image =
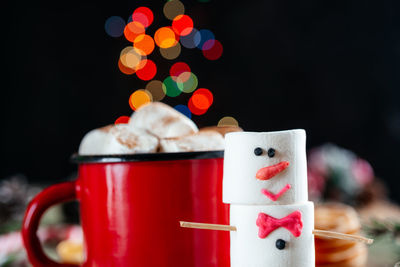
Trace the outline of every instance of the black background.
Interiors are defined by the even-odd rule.
[[[278,0],[264,1],[211,1],[207,3],[184,1],[186,13],[192,17],[198,29],[211,29],[224,46],[224,55],[217,61],[207,61],[197,49],[185,49],[177,60],[169,61],[162,58],[157,48],[150,57],[158,64],[157,79],[165,79],[169,66],[178,61],[186,61],[199,79],[199,86],[209,88],[214,94],[214,103],[206,115],[193,117],[198,126],[215,125],[221,117],[228,115],[234,116],[245,130],[262,131],[303,128],[308,132],[308,148],[328,142],[350,149],[371,163],[377,175],[384,179],[390,190],[390,196],[399,202],[400,107],[399,103],[400,7],[395,1],[286,1]],[[112,123],[118,116],[131,114],[128,102],[129,95],[136,89],[144,88],[146,83],[136,77],[121,74],[117,66],[119,52],[130,43],[123,38],[112,38],[104,32],[104,22],[109,17],[115,15],[127,18],[135,8],[141,5],[150,7],[155,15],[155,20],[148,30],[152,35],[158,27],[171,24],[162,13],[163,1],[110,1],[106,3],[64,2],[53,1],[53,4],[16,2],[3,8],[3,42],[6,46],[3,51],[4,84],[2,88],[1,123],[1,158],[0,179],[18,173],[26,174],[30,182],[54,183],[66,179],[77,167],[69,163],[69,156],[77,150],[81,139],[88,130]],[[164,102],[173,105],[187,103],[189,94],[174,99],[166,98]]]

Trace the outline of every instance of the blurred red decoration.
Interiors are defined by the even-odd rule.
[[[140,35],[145,33],[145,28],[143,24],[137,21],[132,21],[125,26],[124,33],[125,38],[129,41],[133,43],[137,36],[138,37]]]
[[[157,67],[155,63],[151,60],[147,59],[145,60],[144,61],[144,66],[140,69],[136,71],[137,76],[142,80],[143,80],[147,81],[153,79],[157,72]]]
[[[140,7],[136,9],[135,10],[132,15],[132,21],[137,21],[141,23],[145,28],[149,27],[152,24],[154,17],[153,13],[149,8],[145,7]]]
[[[175,32],[177,34],[181,36],[185,36],[191,33],[193,29],[193,20],[187,15],[179,15],[173,20],[172,24],[172,28]]]
[[[203,49],[202,52],[204,56],[205,57],[210,60],[216,60],[220,58],[221,56],[223,51],[223,47],[221,43],[217,40],[209,40],[204,43],[203,47],[207,47],[207,49]]]
[[[120,59],[118,61],[118,66],[121,72],[127,75],[131,75],[131,74],[135,73],[135,69],[129,68],[123,65]]]
[[[172,80],[176,81],[178,76],[183,73],[187,72],[190,73],[191,71],[189,65],[183,62],[178,62],[174,64],[173,64],[170,69],[170,76],[174,79]]]
[[[120,116],[117,120],[116,118],[115,124],[125,124],[129,123],[130,117],[128,116]]]

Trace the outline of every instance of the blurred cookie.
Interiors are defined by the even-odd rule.
[[[367,259],[367,249],[365,244],[355,242],[346,240],[333,239],[315,236],[316,264],[317,267],[360,267],[365,266]],[[330,203],[326,204],[317,205],[315,209],[315,228],[318,229],[338,232],[348,234],[359,234],[361,226],[358,214],[352,207],[338,203]]]
[[[223,136],[224,136],[228,133],[233,132],[239,132],[243,131],[243,129],[237,126],[208,126],[210,127],[205,127],[200,129],[200,132],[205,131],[215,131],[219,133]]]

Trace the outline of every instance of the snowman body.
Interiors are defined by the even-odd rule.
[[[314,239],[312,234],[314,215],[314,207],[312,202],[307,202],[303,204],[289,205],[263,205],[259,206],[251,205],[231,205],[230,212],[230,224],[236,226],[237,230],[230,233],[231,242],[231,267],[238,267],[311,267],[315,266],[314,245]],[[303,225],[301,233],[297,238],[287,229],[283,227],[279,227],[262,239],[259,235],[259,227],[256,223],[259,214],[263,213],[278,219],[284,218],[297,211],[300,211]]]
[[[312,232],[314,225],[314,208],[313,203],[308,201],[306,156],[305,145],[305,130],[290,130],[286,131],[257,133],[253,132],[240,132],[227,134],[225,138],[226,142],[224,161],[223,201],[230,204],[230,225],[235,226],[237,230],[231,233],[231,267],[315,267],[315,259],[314,238]]]

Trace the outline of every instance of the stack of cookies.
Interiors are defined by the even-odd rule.
[[[345,240],[324,238],[316,236],[315,238],[316,260],[316,267],[334,267],[338,266],[343,267],[359,267],[366,266],[367,258],[367,248],[365,244]],[[355,235],[359,234],[361,225],[356,211],[350,207],[342,204],[338,204],[329,204],[317,205],[315,209],[315,228],[318,229],[338,232],[342,233]]]

